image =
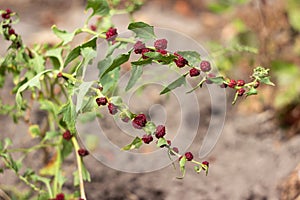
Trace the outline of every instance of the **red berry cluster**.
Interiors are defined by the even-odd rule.
[[[73,137],[73,136],[69,130],[66,130],[63,134],[63,138],[68,141]]]
[[[114,41],[118,35],[117,30],[116,28],[110,27],[106,33],[106,40],[109,41]]]
[[[65,200],[65,195],[63,193],[59,193],[59,195],[58,193],[54,199],[50,199],[53,200]],[[79,198],[78,200],[85,200],[83,198]]]
[[[12,20],[11,18],[13,14],[13,13],[10,9],[6,9],[4,13],[1,14],[3,20],[2,25],[4,36],[6,40],[8,40],[12,41],[15,48],[17,48],[21,47],[21,41],[19,36],[18,38],[18,35],[12,27],[11,24],[12,24]]]

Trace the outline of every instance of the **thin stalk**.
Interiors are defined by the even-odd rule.
[[[84,183],[82,173],[82,159],[78,153],[77,153],[79,149],[80,148],[78,143],[76,137],[72,137],[72,141],[75,151],[77,163],[78,171],[79,182],[80,190],[80,197],[84,199],[86,199],[85,191],[84,187]]]

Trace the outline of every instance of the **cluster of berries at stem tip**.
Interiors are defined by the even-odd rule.
[[[12,27],[12,17],[15,13],[10,9],[5,9],[1,16],[2,16],[3,21],[2,22],[2,26],[4,34],[5,39],[8,40],[12,41],[16,48],[22,47],[21,46],[21,42],[19,37],[18,36],[18,35]]]
[[[59,193],[59,195],[58,193],[54,199],[50,199],[53,200],[66,200],[65,195],[63,193]],[[85,200],[82,198],[78,198],[78,200]]]

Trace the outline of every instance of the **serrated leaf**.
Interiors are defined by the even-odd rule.
[[[122,54],[118,56],[114,59],[112,63],[108,68],[104,69],[104,70],[100,75],[100,79],[108,73],[118,67],[124,63],[128,61],[131,53],[131,51],[130,51],[126,54]]]
[[[252,86],[246,94],[246,96],[256,95],[258,93],[256,89],[253,87]]]
[[[64,30],[61,30],[56,27],[56,25],[53,25],[52,27],[52,31],[53,31],[55,35],[61,39],[62,39],[63,43],[62,45],[64,45],[68,43],[73,40],[76,31],[70,33]]]
[[[32,66],[32,67],[36,73],[38,73],[42,72],[45,68],[45,62],[44,57],[35,52],[32,51],[33,54],[34,52],[34,58],[30,59],[28,64],[31,66]]]
[[[160,93],[160,95],[167,93],[176,88],[181,86],[182,85],[186,83],[186,79],[185,79],[187,74],[184,74],[164,88]]]
[[[194,51],[178,51],[177,53],[182,56],[187,60],[188,60],[189,65],[193,66],[196,67],[194,66],[199,66],[199,65],[201,61],[201,56],[198,52]]]
[[[138,38],[149,40],[147,39],[155,39],[156,37],[154,33],[154,29],[153,26],[151,26],[143,22],[134,22],[129,24],[128,29],[134,32]]]
[[[141,138],[137,137],[131,142],[131,143],[122,148],[122,150],[127,150],[138,149],[143,143]]]
[[[260,82],[268,85],[275,86],[275,84],[274,83],[270,81],[270,77],[263,77],[265,78],[261,78],[260,81]]]
[[[49,69],[47,70],[46,70],[42,72],[41,72],[36,75],[31,79],[27,82],[25,83],[21,86],[19,88],[16,94],[16,102],[19,109],[22,107],[22,97],[21,93],[29,87],[37,87],[39,90],[41,86],[40,85],[40,80],[39,80],[42,75],[53,70]]]
[[[76,105],[76,112],[80,111],[82,109],[85,96],[89,90],[90,88],[93,84],[93,82],[82,82],[78,88],[77,100]]]
[[[45,56],[50,58],[54,67],[54,69],[60,70],[59,69],[63,66],[62,49],[63,48],[54,48],[56,49],[51,49],[46,52],[45,55]]]
[[[29,134],[33,137],[31,138],[35,138],[41,136],[41,132],[39,126],[36,124],[32,125],[29,127]]]
[[[66,104],[62,105],[59,111],[58,115],[62,114],[62,121],[64,121],[67,126],[68,129],[72,132],[76,132],[75,125],[76,117],[76,113],[75,106],[71,100],[69,100]]]
[[[97,42],[97,37],[95,37],[85,43],[82,44],[76,47],[68,54],[66,59],[64,63],[64,67],[66,67],[68,64],[79,56],[81,52],[81,49],[84,48],[90,47],[95,50],[97,45],[96,40]]]
[[[132,65],[131,74],[131,76],[125,89],[125,91],[127,91],[131,89],[135,84],[137,81],[141,76],[143,72],[143,66],[139,65],[138,66],[134,65]]]
[[[209,80],[213,83],[218,84],[222,84],[224,82],[224,78],[221,76],[217,77],[207,78],[207,80]]]
[[[95,15],[105,16],[108,15],[110,10],[109,5],[106,0],[89,0],[87,1],[86,10],[87,10],[91,8],[92,8],[93,11],[90,17],[94,16]]]

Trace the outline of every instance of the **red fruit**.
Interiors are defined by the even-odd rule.
[[[228,87],[233,88],[235,87],[237,83],[236,82],[235,80],[231,79],[228,84]]]
[[[154,43],[154,47],[157,49],[164,50],[167,48],[167,43],[168,43],[166,39],[158,39],[160,40],[156,40]]]
[[[141,54],[143,49],[147,48],[146,47],[144,43],[140,41],[137,41],[134,45],[134,52],[137,54]]]
[[[9,34],[10,35],[15,35],[15,31],[12,27],[11,30],[10,28],[8,32]]]
[[[156,133],[155,134],[156,138],[159,138],[157,139],[164,137],[164,136],[166,133],[165,126],[162,125],[158,125],[156,129]]]
[[[63,138],[68,141],[73,137],[71,136],[73,136],[69,130],[66,130],[63,134]]]
[[[98,28],[94,25],[90,25],[90,29],[93,31],[96,31],[97,29]]]
[[[89,153],[86,149],[82,148],[81,147],[78,151],[78,154],[82,157],[89,155]]]
[[[188,162],[189,161],[193,160],[193,154],[191,152],[187,152],[186,151],[185,156]]]
[[[177,67],[181,68],[188,64],[188,61],[180,55],[176,53],[173,54],[178,57],[176,58],[178,59],[174,59],[174,61],[177,66]]]
[[[260,82],[258,81],[256,81],[253,87],[256,88],[258,88],[260,84]]]
[[[209,72],[211,70],[211,66],[209,62],[204,60],[205,61],[201,61],[200,65],[200,69],[204,72]]]
[[[208,168],[209,166],[209,162],[207,161],[203,161],[202,164],[207,166]]]
[[[59,78],[63,77],[62,71],[61,73],[60,71],[57,75],[57,78]]]
[[[145,59],[149,58],[150,57],[143,55],[146,53],[152,51],[148,48],[144,48],[143,50],[142,48],[142,52],[141,55],[142,53],[142,58]]]
[[[138,129],[142,129],[144,126],[145,128],[145,126],[147,122],[146,116],[144,114],[140,114],[138,115],[133,119],[132,124],[134,128]]]
[[[238,80],[237,82],[237,86],[244,86],[245,85],[245,81],[243,80]]]
[[[197,76],[200,75],[200,70],[196,68],[191,68],[193,69],[190,69],[189,73],[191,77]]]
[[[110,114],[115,115],[118,111],[118,107],[113,104],[114,103],[108,103],[108,109]]]
[[[107,104],[108,101],[106,97],[99,97],[101,98],[97,98],[96,101],[96,102],[98,105],[99,106],[103,105],[103,106]]]
[[[65,198],[64,199],[64,194],[62,193],[58,194],[57,193],[55,200],[64,200]]]
[[[168,52],[166,50],[162,49],[157,49],[156,52],[158,52],[162,54],[162,55],[166,55]]]
[[[225,83],[223,83],[219,86],[222,88],[227,88],[227,84]]]
[[[110,28],[109,29],[106,33],[106,40],[109,41],[114,41],[118,34],[117,31],[117,29],[112,27]]]
[[[177,147],[173,147],[172,149],[175,153],[179,153],[179,149]],[[171,151],[170,154],[172,155],[176,155]]]
[[[144,135],[142,138],[142,141],[146,144],[148,144],[153,141],[153,137],[150,135],[146,135],[148,134]]]
[[[6,12],[2,14],[2,18],[5,19],[9,19],[10,18],[10,14],[13,12],[9,9],[6,9]]]
[[[243,88],[241,88],[237,90],[238,96],[242,96],[245,92],[245,89]]]

